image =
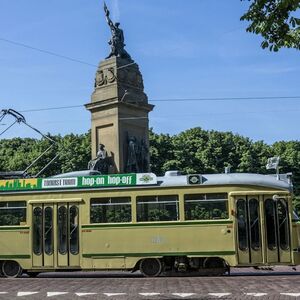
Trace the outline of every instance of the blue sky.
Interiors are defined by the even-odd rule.
[[[205,129],[229,131],[247,136],[254,140],[263,140],[269,143],[280,140],[299,140],[299,129],[300,99],[280,100],[155,102],[151,100],[181,98],[248,97],[277,96],[300,96],[299,86],[300,70],[300,53],[292,49],[285,49],[276,54],[260,48],[261,37],[245,32],[246,23],[238,20],[248,6],[248,1],[230,0],[223,1],[217,0],[107,0],[107,4],[111,10],[113,19],[121,22],[121,28],[124,29],[127,50],[139,65],[144,77],[145,93],[156,107],[150,115],[150,126],[158,133],[175,134],[192,127],[200,126]],[[0,0],[0,104],[0,108],[13,108],[20,111],[41,108],[88,104],[92,92],[96,67],[73,62],[5,42],[1,39],[6,39],[60,54],[96,65],[108,55],[110,32],[105,20],[102,0],[53,0],[49,1],[31,0]],[[24,113],[28,122],[44,132],[49,132],[53,134],[84,133],[90,128],[90,113],[83,108]],[[1,137],[26,136],[32,134],[21,125]],[[0,130],[5,127],[0,124]],[[7,119],[4,124],[12,120]]]

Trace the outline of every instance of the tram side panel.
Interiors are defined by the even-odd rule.
[[[82,230],[82,252],[84,268],[103,269],[132,269],[140,259],[147,257],[182,256],[195,257],[222,257],[231,265],[236,265],[235,254],[234,235],[231,224],[218,224],[193,224],[167,225],[151,224],[135,226],[125,225],[118,227],[111,227],[107,226],[101,227],[87,228]]]
[[[1,227],[0,234],[0,261],[11,260],[16,261],[20,264],[23,269],[31,268],[31,261],[30,240],[29,227],[17,227],[14,226],[10,227]]]

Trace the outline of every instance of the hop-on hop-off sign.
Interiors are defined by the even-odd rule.
[[[134,186],[145,185],[152,185],[157,184],[157,179],[155,174],[151,173],[139,173],[137,174],[114,174],[110,175],[90,176],[86,176],[63,178],[48,178],[22,179],[0,180],[0,191],[14,191],[37,190],[46,190],[76,188],[93,188],[116,187]]]

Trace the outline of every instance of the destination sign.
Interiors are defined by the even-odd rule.
[[[38,190],[46,190],[76,188],[94,188],[117,187],[135,186],[146,185],[153,185],[157,183],[157,179],[155,174],[151,173],[139,173],[137,174],[117,174],[94,176],[82,176],[76,177],[56,178],[54,177],[50,178],[18,179],[4,180],[0,180],[0,191],[15,191]]]

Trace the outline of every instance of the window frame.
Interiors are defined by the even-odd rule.
[[[106,197],[100,197],[90,198],[89,205],[89,223],[92,224],[128,224],[133,223],[133,214],[134,216],[133,209],[133,200],[131,196],[114,196],[108,197],[110,196]],[[98,207],[96,206],[103,207],[122,206],[122,205],[131,207],[130,208],[130,219],[129,221],[115,222],[98,222],[92,221],[92,207]],[[116,199],[122,199],[124,202],[122,203],[114,203],[111,201]],[[101,199],[102,201],[105,199],[111,202],[107,203],[100,203]],[[94,201],[98,201],[98,202],[95,206],[95,203],[91,203]],[[129,202],[125,202],[126,200]]]
[[[27,201],[25,200],[12,200],[8,201],[1,201],[0,204],[0,211],[19,209],[21,212],[23,209],[25,210],[23,215],[23,219],[25,220],[19,220],[19,224],[10,224],[0,225],[0,227],[15,226],[26,226],[27,224],[28,217],[27,215],[28,211],[27,207],[28,209]],[[10,206],[8,205],[13,203],[19,203],[19,205],[17,206]],[[3,203],[7,205],[6,206],[2,206]],[[21,206],[22,203],[25,206]],[[0,216],[1,218],[1,213]],[[22,223],[24,224],[21,224]]]
[[[179,222],[180,220],[180,195],[179,193],[175,194],[167,193],[169,194],[152,194],[148,195],[148,194],[141,195],[137,195],[135,199],[136,217],[136,222],[139,223],[146,223],[175,222]],[[176,207],[176,214],[177,218],[174,220],[139,220],[139,212],[138,205],[141,204],[155,204],[158,203],[164,204],[171,203],[175,203]],[[159,197],[176,197],[176,200],[171,201],[173,200],[158,201]],[[144,201],[139,203],[140,199],[138,198],[152,198],[156,198],[156,201]]]
[[[228,192],[219,192],[211,193],[213,192],[202,193],[196,192],[198,193],[192,193],[186,192],[188,193],[183,193],[182,197],[184,214],[184,221],[191,222],[201,222],[201,221],[205,222],[210,221],[208,222],[221,221],[228,220],[230,219],[230,215],[229,211],[230,205],[229,196]],[[226,207],[226,211],[221,211],[223,212],[221,213],[226,212],[227,216],[226,218],[211,218],[205,219],[195,218],[197,219],[188,218],[186,206],[186,203],[202,203],[200,202],[206,203],[221,202],[221,201],[225,203]],[[206,199],[207,195],[220,195],[222,194],[226,197],[224,198]],[[185,199],[189,196],[193,197],[198,196],[203,196],[206,198],[202,199]]]

